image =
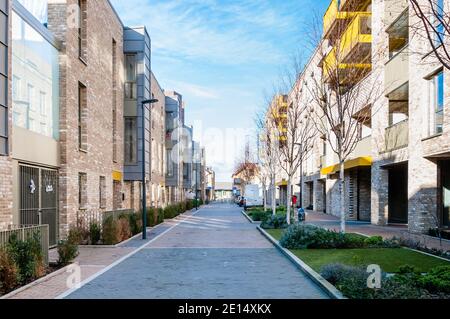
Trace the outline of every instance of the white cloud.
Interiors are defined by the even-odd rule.
[[[175,0],[156,2],[152,1],[134,0],[122,1],[114,0],[113,2],[126,24],[146,24],[152,39],[153,54],[160,56],[166,56],[183,59],[193,59],[222,64],[263,63],[277,64],[283,55],[281,48],[266,33],[288,29],[294,18],[285,12],[276,11],[268,1],[247,0],[238,2],[230,2],[225,5],[215,0],[200,1],[196,0],[179,1]]]

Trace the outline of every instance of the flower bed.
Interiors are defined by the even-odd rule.
[[[87,225],[80,223],[75,227],[71,228],[69,232],[69,236],[76,243],[82,245],[115,245],[129,239],[134,236],[142,232],[142,213],[131,211],[111,212],[104,215],[101,222],[93,220]],[[194,200],[169,205],[164,208],[151,208],[147,209],[147,223],[146,227],[153,227],[164,222],[165,219],[171,219],[176,217],[185,212],[194,208],[196,203]],[[202,201],[199,201],[198,205],[202,205]]]
[[[289,250],[339,289],[346,297],[354,299],[430,298],[437,299],[450,297],[450,263],[445,260],[408,249],[402,249],[403,241],[396,239],[384,240],[380,237],[372,237],[368,238],[357,234],[343,234],[330,231],[312,225],[292,225],[287,230],[277,229],[268,229],[267,233],[279,241],[282,246]],[[381,289],[371,289],[366,286],[368,277],[367,266],[374,264],[380,266],[384,272]],[[387,273],[394,274],[387,277]]]

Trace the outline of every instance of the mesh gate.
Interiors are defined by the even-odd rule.
[[[58,214],[58,172],[54,170],[29,166],[20,165],[20,223],[23,225],[49,225],[49,243],[52,247],[57,244]]]

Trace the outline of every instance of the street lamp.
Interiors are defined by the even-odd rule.
[[[146,203],[146,173],[145,166],[146,168],[145,161],[146,163],[145,145],[146,141],[145,140],[145,105],[150,104],[150,105],[158,102],[158,99],[151,99],[147,100],[143,100],[141,103],[142,109],[142,219],[143,229],[142,238],[144,241],[147,237],[147,233],[146,230],[147,226]]]

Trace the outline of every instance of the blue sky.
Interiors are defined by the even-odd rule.
[[[152,68],[162,87],[169,90],[173,89],[182,94],[186,102],[186,123],[194,126],[194,137],[206,146],[207,164],[213,166],[217,174],[217,181],[230,181],[235,159],[245,143],[246,136],[253,136],[253,120],[255,113],[264,103],[264,90],[270,90],[273,84],[277,80],[284,65],[288,64],[291,56],[299,50],[308,50],[305,33],[314,12],[324,13],[330,0],[158,0],[111,0],[126,26],[146,25],[152,40]]]

